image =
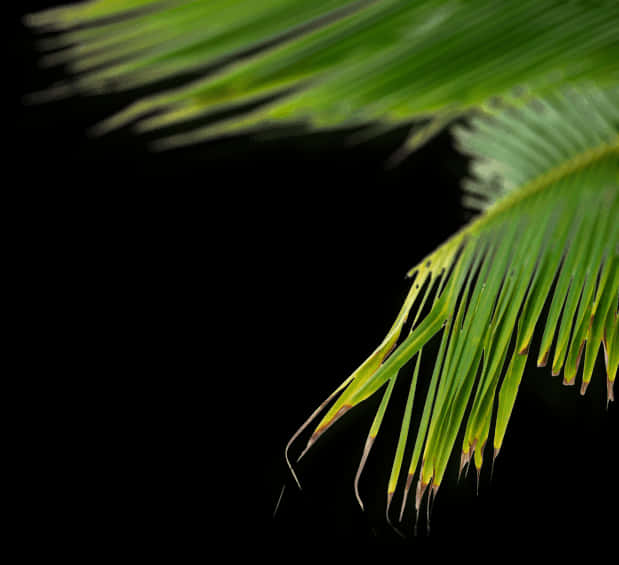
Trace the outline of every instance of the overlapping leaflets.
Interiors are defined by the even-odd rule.
[[[147,84],[151,93],[99,126],[99,132],[132,123],[139,131],[159,129],[161,146],[180,145],[272,123],[301,122],[320,128],[365,124],[385,125],[406,122],[414,118],[432,120],[431,134],[454,118],[499,96],[510,96],[514,87],[525,87],[531,93],[542,92],[568,81],[589,78],[604,84],[619,80],[619,46],[616,40],[619,16],[614,0],[591,3],[529,0],[500,4],[492,0],[414,0],[186,0],[121,2],[101,0],[33,15],[28,22],[40,30],[65,30],[43,44],[51,53],[42,61],[67,64],[73,76],[54,90],[59,95],[76,89],[87,92],[130,89]],[[187,131],[171,133],[164,128],[181,125]],[[251,105],[250,112],[228,113]],[[416,135],[413,145],[426,137]]]
[[[416,122],[406,150],[411,150],[459,116],[469,120],[453,130],[460,149],[474,157],[471,176],[465,183],[464,205],[482,211],[478,217],[411,270],[411,290],[389,333],[372,354],[325,400],[292,438],[287,451],[310,425],[315,426],[301,456],[346,412],[384,388],[383,397],[368,436],[354,486],[360,503],[359,478],[383,420],[397,379],[411,379],[387,493],[387,515],[397,487],[402,487],[401,518],[416,479],[415,506],[418,510],[428,485],[435,494],[443,481],[451,455],[459,453],[461,470],[472,462],[479,471],[491,438],[494,457],[501,449],[528,355],[570,385],[580,380],[581,394],[587,390],[599,350],[605,359],[608,399],[612,401],[619,357],[617,317],[619,290],[619,12],[615,1],[573,2],[526,0],[522,2],[410,0],[210,0],[131,1],[101,0],[33,15],[28,21],[38,29],[62,31],[43,42],[49,64],[66,63],[73,76],[49,92],[61,95],[76,89],[86,92],[147,87],[151,92],[99,126],[100,133],[130,123],[139,131],[158,130],[160,147],[176,146],[272,124],[300,121],[316,129],[365,124],[373,131],[404,122]],[[419,371],[423,348],[435,336],[441,342],[431,376]],[[419,379],[429,379],[424,399],[416,395]],[[418,425],[411,427],[413,406],[423,406]],[[535,330],[541,333],[540,351],[530,351]],[[416,358],[413,376],[400,370]],[[413,317],[409,335],[401,335],[408,317]],[[548,317],[540,318],[545,304],[549,305]],[[182,134],[169,128],[183,124]]]

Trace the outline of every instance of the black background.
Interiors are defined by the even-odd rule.
[[[16,159],[20,189],[30,213],[31,263],[42,278],[35,286],[42,316],[41,333],[66,341],[49,358],[80,380],[65,379],[44,390],[64,397],[64,407],[37,436],[42,461],[54,452],[54,468],[87,493],[79,501],[62,503],[87,514],[112,510],[116,518],[106,531],[122,537],[146,520],[164,531],[172,521],[190,538],[212,535],[211,518],[238,538],[284,544],[350,540],[407,543],[389,529],[383,519],[385,490],[406,390],[397,387],[392,415],[375,447],[360,485],[368,510],[361,513],[353,496],[353,477],[379,398],[373,398],[348,415],[298,466],[305,491],[298,493],[287,473],[282,454],[288,438],[321,401],[373,350],[390,326],[409,288],[404,273],[470,218],[459,204],[459,186],[469,162],[454,150],[449,133],[441,135],[393,169],[385,163],[406,137],[406,126],[352,147],[345,132],[302,134],[300,129],[265,140],[257,136],[240,136],[163,153],[150,152],[147,137],[134,135],[128,128],[100,138],[88,136],[88,128],[127,104],[135,93],[108,96],[74,97],[41,105],[19,104]],[[617,425],[616,406],[606,410],[605,378],[601,356],[587,395],[581,398],[576,387],[564,387],[544,369],[528,367],[492,481],[485,465],[477,496],[473,472],[457,486],[457,462],[454,458],[432,511],[432,536],[491,534],[522,536],[556,533],[575,539],[589,533],[605,538],[615,530]],[[19,24],[16,45],[21,68],[20,97],[63,78],[63,70],[38,68],[34,36]],[[54,514],[58,500],[50,479],[39,481],[43,517]],[[282,482],[289,484],[276,519],[270,517]],[[77,451],[83,473],[65,473]],[[45,2],[24,2],[24,13],[43,7]],[[410,510],[404,530],[411,532],[413,520]]]

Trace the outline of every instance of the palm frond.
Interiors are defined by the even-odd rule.
[[[147,85],[153,92],[99,126],[102,132],[132,122],[139,131],[159,129],[166,146],[185,144],[274,122],[301,122],[318,129],[380,122],[380,126],[430,118],[433,126],[424,134],[416,132],[408,144],[417,145],[458,116],[499,97],[510,99],[520,86],[533,95],[567,81],[594,79],[605,85],[619,79],[618,12],[614,1],[596,3],[531,1],[507,4],[484,0],[474,2],[386,0],[317,0],[309,3],[290,0],[225,0],[126,2],[99,0],[76,7],[56,9],[29,17],[30,24],[42,30],[52,29],[64,32],[44,45],[53,52],[46,57],[48,64],[66,63],[75,75],[74,81],[58,86],[55,92],[124,90]],[[173,135],[165,127],[184,125],[187,131]],[[230,117],[229,110],[240,110]]]
[[[387,0],[271,0],[131,1],[101,0],[31,16],[29,21],[36,29],[61,31],[43,42],[49,64],[67,64],[75,76],[51,92],[133,90],[141,96],[133,105],[100,125],[100,133],[132,122],[139,131],[158,130],[162,147],[181,145],[275,123],[302,122],[313,128],[330,128],[362,124],[371,126],[369,134],[398,123],[417,121],[405,149],[410,151],[460,116],[472,116],[468,125],[453,129],[460,148],[474,158],[470,179],[466,180],[464,204],[482,213],[412,269],[410,291],[388,334],[371,355],[321,405],[292,438],[286,450],[324,412],[300,457],[345,413],[384,388],[383,397],[370,430],[354,485],[360,502],[359,478],[383,421],[397,379],[404,379],[402,368],[413,359],[415,363],[387,492],[387,512],[399,486],[403,486],[401,518],[416,477],[415,509],[419,510],[427,486],[436,495],[461,433],[460,469],[472,463],[481,470],[486,443],[492,438],[494,458],[500,452],[536,329],[542,332],[537,365],[551,364],[553,375],[563,374],[564,385],[575,384],[582,364],[581,393],[586,392],[600,348],[605,360],[608,401],[612,400],[619,358],[617,323],[619,288],[619,71],[619,13],[615,1],[586,2],[525,1],[520,3]],[[441,339],[420,417],[413,429],[411,416],[416,399],[423,348],[433,339]],[[410,333],[402,335],[410,317]]]
[[[492,430],[493,413],[498,403],[493,437],[494,457],[501,448],[535,330],[545,303],[550,303],[537,362],[541,367],[551,359],[553,376],[563,371],[563,384],[574,384],[584,351],[581,391],[583,395],[591,379],[594,363],[601,345],[605,353],[608,397],[612,400],[617,368],[617,298],[619,294],[619,131],[619,87],[603,90],[593,86],[559,92],[527,106],[490,113],[472,120],[472,128],[456,131],[462,149],[476,156],[469,188],[484,197],[484,213],[431,254],[408,273],[415,280],[391,331],[368,359],[339,388],[340,393],[313,432],[303,455],[338,418],[389,383],[366,444],[361,469],[377,434],[394,383],[401,369],[437,334],[443,334],[409,464],[402,511],[414,476],[418,473],[416,508],[429,483],[435,494],[441,484],[459,432],[464,427],[464,439],[461,450],[461,468],[473,459],[478,470],[482,467],[484,448]],[[407,403],[388,491],[388,505],[398,485],[410,426],[410,407]],[[397,346],[406,318],[415,313],[410,333]],[[413,402],[419,366],[415,367],[408,403]],[[583,127],[583,108],[587,109],[587,126]],[[431,296],[431,308],[423,310]]]

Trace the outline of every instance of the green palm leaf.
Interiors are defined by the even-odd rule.
[[[494,402],[499,401],[493,449],[496,455],[501,447],[536,324],[545,301],[551,299],[550,313],[545,326],[537,365],[545,365],[553,342],[557,340],[551,368],[554,375],[564,371],[564,384],[573,384],[586,342],[586,349],[582,387],[583,393],[590,381],[594,362],[602,343],[605,353],[609,399],[616,376],[618,355],[616,350],[617,298],[619,291],[619,191],[619,150],[617,120],[619,89],[603,92],[594,89],[546,98],[541,113],[529,107],[477,120],[473,131],[458,132],[464,149],[484,154],[478,163],[479,179],[471,185],[488,195],[497,171],[515,164],[522,183],[414,268],[409,275],[415,277],[409,296],[390,333],[374,353],[358,370],[312,434],[310,445],[342,414],[397,378],[399,370],[438,332],[444,333],[408,474],[411,478],[421,462],[418,497],[431,481],[435,491],[439,488],[460,427],[465,424],[462,463],[474,457],[476,467],[481,468],[484,447],[489,435]],[[438,287],[430,310],[390,355],[405,321],[418,300],[421,306],[434,287]],[[583,134],[573,126],[582,118],[582,108],[595,104],[596,123]],[[390,483],[389,501],[395,489],[402,455],[399,449]],[[506,149],[496,145],[496,137],[511,133]],[[537,130],[536,145],[526,145],[521,141]],[[564,153],[558,158],[555,136],[562,136]],[[471,403],[468,421],[463,421],[466,407]],[[501,189],[508,190],[509,175]],[[409,432],[404,425],[402,438]],[[376,437],[376,427],[369,436]]]
[[[48,63],[68,63],[76,80],[56,87],[57,94],[77,88],[87,92],[150,85],[154,92],[99,126],[101,132],[133,121],[140,132],[210,118],[209,122],[174,136],[165,136],[164,146],[189,143],[275,121],[303,122],[321,128],[380,122],[382,127],[412,119],[433,119],[433,133],[451,119],[487,102],[491,96],[511,96],[515,87],[524,86],[532,92],[541,92],[568,80],[590,78],[607,83],[619,79],[618,13],[615,2],[577,3],[531,1],[499,5],[491,0],[461,1],[357,0],[266,0],[138,1],[129,3],[100,0],[77,7],[58,9],[29,17],[29,23],[42,29],[68,30],[46,46],[57,50],[46,59]],[[230,116],[224,112],[250,106],[252,110]],[[177,84],[171,89],[166,79],[175,78]],[[421,140],[418,135],[409,141],[414,146]]]
[[[99,126],[101,132],[132,122],[139,131],[159,130],[161,147],[175,146],[275,123],[302,122],[314,128],[372,125],[368,134],[401,122],[416,122],[405,150],[411,150],[458,117],[471,118],[453,130],[461,150],[473,156],[472,175],[465,183],[464,204],[482,213],[410,271],[411,289],[390,331],[373,353],[346,379],[295,434],[286,450],[322,413],[301,456],[346,412],[385,388],[367,440],[355,484],[360,504],[359,478],[383,419],[402,368],[416,358],[387,492],[387,512],[398,486],[403,486],[402,515],[416,476],[416,510],[429,484],[434,495],[442,483],[452,454],[459,448],[461,470],[472,461],[478,471],[482,467],[486,443],[492,438],[494,457],[501,449],[527,358],[535,354],[539,366],[546,365],[568,385],[575,384],[581,367],[580,392],[586,392],[600,348],[605,360],[608,400],[612,400],[619,356],[617,313],[619,292],[619,90],[619,12],[615,2],[492,2],[293,0],[132,1],[102,0],[31,16],[29,21],[36,27],[63,31],[45,43],[48,63],[67,63],[75,77],[49,92],[60,95],[75,88],[88,92],[149,86],[150,94]],[[435,337],[441,341],[417,427],[411,427],[423,349]],[[535,329],[542,333],[539,351],[530,351]],[[541,317],[545,304],[550,308],[544,321]],[[183,123],[184,133],[170,133]],[[410,331],[402,335],[410,317]]]

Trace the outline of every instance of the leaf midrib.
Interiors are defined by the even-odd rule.
[[[443,245],[449,244],[455,252],[461,242],[466,236],[475,235],[499,215],[519,204],[524,200],[540,192],[569,175],[579,171],[613,153],[619,154],[619,134],[613,143],[604,142],[595,147],[577,154],[560,164],[554,167],[543,174],[536,177],[518,189],[511,192],[487,208],[477,217],[447,240]],[[410,276],[430,257],[434,256],[435,250],[408,272]]]

